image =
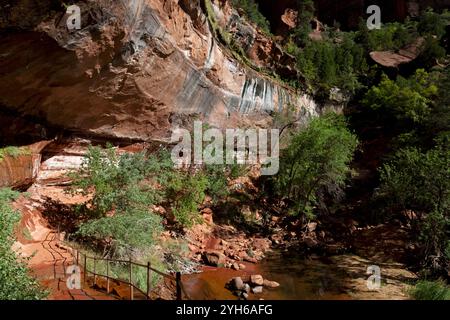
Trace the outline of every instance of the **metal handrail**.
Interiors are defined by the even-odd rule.
[[[188,297],[183,286],[181,278],[181,273],[177,272],[175,276],[165,273],[151,267],[150,262],[146,265],[128,260],[118,260],[114,259],[93,257],[76,250],[76,261],[79,266],[80,264],[80,254],[83,258],[84,278],[84,282],[86,282],[87,274],[92,274],[94,277],[94,286],[96,283],[96,277],[104,277],[107,281],[107,294],[109,294],[110,280],[112,280],[123,283],[130,286],[130,299],[134,300],[134,289],[145,295],[148,300],[151,300],[150,294],[151,292],[151,272],[154,272],[169,280],[175,281],[177,290],[177,300],[182,300],[182,291],[187,299]],[[132,266],[142,267],[147,269],[147,292],[145,292],[134,284],[132,280]],[[109,274],[109,266],[110,262],[129,264],[129,281],[112,277]],[[106,262],[107,270],[107,275],[96,273],[96,261],[102,261]],[[89,259],[94,260],[94,270],[89,270],[87,266],[87,260]]]

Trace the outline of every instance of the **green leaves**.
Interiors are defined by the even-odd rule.
[[[291,48],[291,51],[297,52],[297,62],[299,70],[301,70],[306,79],[312,84],[320,84],[329,90],[331,87],[336,86],[353,94],[360,86],[358,75],[364,75],[368,70],[368,66],[365,57],[365,53],[362,47],[353,41],[353,35],[349,33],[339,33],[338,40],[332,39],[327,39],[320,41],[308,41],[302,50],[295,50]]]
[[[380,171],[382,184],[379,192],[390,196],[395,203],[403,209],[409,209],[429,212],[435,210],[441,211],[448,210],[450,203],[450,152],[448,147],[441,145],[425,153],[421,153],[417,148],[411,148],[403,149],[397,152],[391,161],[384,165]]]
[[[309,126],[294,136],[289,146],[282,154],[280,172],[275,183],[279,195],[291,202],[291,207],[294,214],[302,215],[312,212],[315,206],[323,204],[320,200],[322,193],[334,193],[344,185],[349,169],[349,163],[352,159],[357,143],[357,139],[347,128],[343,117],[333,114],[328,114],[322,117],[312,120]]]
[[[424,248],[425,262],[429,258],[433,257],[434,262],[428,265],[433,268],[437,265],[436,261],[445,260],[448,253],[450,240],[450,149],[447,144],[439,143],[437,147],[425,153],[415,148],[409,148],[398,151],[390,162],[384,165],[380,171],[381,179],[381,185],[376,197],[383,199],[387,205],[386,209],[393,209],[397,211],[409,209],[422,215],[418,225],[420,236],[418,237]]]
[[[89,148],[85,161],[80,171],[72,175],[74,180],[73,189],[80,190],[87,195],[93,193],[93,197],[84,205],[84,210],[91,220],[81,225],[78,234],[102,242],[109,254],[121,256],[134,249],[144,249],[152,245],[162,231],[162,218],[151,211],[151,206],[157,204],[165,206],[182,226],[190,227],[199,221],[200,217],[198,213],[199,206],[204,202],[206,193],[210,194],[215,202],[228,195],[227,177],[239,174],[240,170],[233,166],[212,166],[205,169],[199,168],[192,168],[186,171],[176,169],[171,159],[169,152],[164,151],[148,156],[143,152],[134,154],[127,154],[117,155],[115,150],[110,146],[106,149],[94,147]]]
[[[422,69],[418,69],[413,77],[406,79],[399,76],[396,81],[390,79],[384,75],[379,85],[373,87],[368,91],[363,100],[363,104],[387,116],[393,117],[399,121],[417,123],[423,122],[429,114],[431,110],[430,105],[432,98],[436,96],[438,89],[432,80],[432,76]]]
[[[424,280],[418,282],[414,288],[410,290],[410,294],[414,299],[419,300],[450,300],[450,289],[444,281],[428,281]]]
[[[111,217],[106,217],[92,220],[82,225],[78,232],[81,235],[85,237],[92,237],[98,239],[106,239],[111,242],[110,245],[115,252],[111,253],[112,256],[124,256],[130,251],[138,249],[144,249],[149,247],[154,244],[155,240],[159,235],[162,230],[161,218],[146,211],[140,211],[136,210],[122,214],[118,214]]]
[[[0,300],[35,300],[44,298],[46,294],[40,287],[35,279],[30,276],[25,261],[16,255],[11,248],[14,241],[14,229],[20,218],[19,214],[12,209],[9,202],[16,198],[19,194],[9,189],[0,189]]]
[[[167,160],[168,154],[166,153],[148,157],[143,153],[117,155],[115,149],[110,146],[106,150],[95,147],[90,147],[85,161],[80,171],[72,175],[74,179],[73,186],[74,190],[82,189],[84,194],[94,193],[93,197],[85,204],[84,209],[92,220],[82,224],[78,234],[85,237],[89,237],[105,242],[105,246],[116,255],[120,256],[132,249],[142,249],[151,245],[162,230],[161,218],[150,210],[150,206],[162,200],[163,193],[157,184],[163,182],[163,173],[170,165]]]

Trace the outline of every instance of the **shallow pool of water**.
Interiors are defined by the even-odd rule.
[[[295,253],[284,252],[286,253],[271,253],[267,258],[256,265],[252,264],[246,264],[246,269],[238,271],[227,269],[206,267],[202,273],[183,276],[183,282],[184,286],[191,299],[198,300],[237,300],[230,291],[225,288],[225,284],[232,278],[238,276],[245,278],[253,274],[260,274],[266,279],[279,282],[281,287],[274,289],[264,289],[264,293],[257,295],[250,294],[249,300],[256,300],[260,299],[271,300],[335,300],[352,299],[343,288],[347,277],[346,273],[333,265],[329,259],[317,257],[304,258]]]

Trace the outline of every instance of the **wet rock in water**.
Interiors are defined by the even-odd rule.
[[[243,264],[239,264],[239,269],[242,270],[246,269],[246,266]]]
[[[276,288],[280,286],[280,284],[279,283],[274,281],[270,281],[265,279],[263,282],[263,286],[267,288]]]
[[[222,267],[226,264],[225,263],[226,258],[224,254],[218,251],[212,251],[212,250],[204,253],[203,258],[204,258],[204,262],[208,265],[216,267]]]
[[[244,292],[242,295],[242,299],[243,297],[246,301],[248,299],[249,295],[248,294]]]
[[[232,279],[231,280],[229,283],[231,290],[243,290],[244,288],[244,283],[241,277],[237,277]]]
[[[233,269],[237,271],[240,270],[240,267],[238,263],[233,263],[231,267]]]
[[[261,294],[263,291],[263,286],[256,286],[258,287],[254,287],[252,290],[253,293],[256,294]]]
[[[251,290],[251,288],[249,284],[244,284],[243,289],[243,290],[245,293],[249,293]]]
[[[250,283],[253,285],[258,286],[262,286],[264,284],[264,280],[262,276],[260,275],[252,275],[250,278]]]

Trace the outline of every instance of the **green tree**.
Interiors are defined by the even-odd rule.
[[[422,123],[430,113],[431,109],[431,99],[437,95],[438,87],[434,84],[432,76],[423,69],[418,69],[413,77],[406,79],[399,76],[396,81],[390,79],[384,75],[379,85],[372,87],[366,94],[363,100],[363,104],[377,111],[384,117],[394,118],[403,123]]]
[[[440,14],[436,13],[431,9],[430,9],[423,12],[420,17],[419,23],[417,29],[421,35],[431,35],[436,36],[439,40],[445,35],[446,22]]]
[[[309,41],[309,35],[312,30],[311,26],[311,22],[314,17],[315,8],[313,0],[297,0],[298,15],[297,20],[297,24],[293,31],[293,35],[296,42],[301,46],[305,46]]]
[[[392,160],[385,164],[380,170],[381,184],[376,196],[384,200],[386,204],[386,210],[397,212],[407,209],[417,212],[421,218],[418,226],[419,232],[418,240],[423,244],[425,263],[428,267],[435,268],[443,265],[446,260],[450,258],[450,211],[450,150],[448,141],[439,141],[437,146],[427,152],[422,152],[416,148],[402,149],[395,154]]]
[[[333,114],[328,114],[322,117],[312,120],[308,127],[294,136],[288,148],[282,152],[280,164],[280,171],[275,180],[275,185],[279,196],[289,202],[292,213],[310,218],[313,216],[314,209],[317,205],[321,205],[321,194],[325,193],[335,195],[344,187],[349,170],[349,164],[352,159],[357,143],[357,138],[347,129],[344,117]]]
[[[94,194],[81,209],[88,218],[81,226],[78,232],[80,236],[93,238],[103,243],[105,255],[120,257],[136,249],[143,249],[154,241],[161,229],[161,218],[150,210],[151,205],[161,201],[163,193],[157,185],[160,181],[155,177],[166,170],[169,165],[167,161],[163,161],[157,156],[146,157],[145,153],[127,154],[118,155],[113,147],[109,146],[106,150],[96,147],[90,147],[82,167],[80,171],[73,174],[73,189],[76,193],[81,189],[83,194],[87,195]]]

